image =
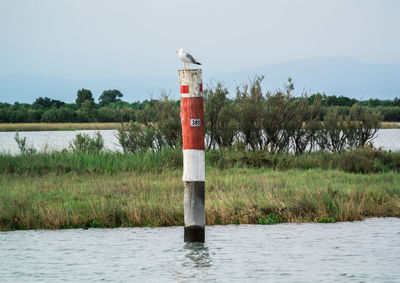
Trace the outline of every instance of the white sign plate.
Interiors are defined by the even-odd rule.
[[[190,119],[190,126],[193,127],[200,127],[201,125],[201,119]]]

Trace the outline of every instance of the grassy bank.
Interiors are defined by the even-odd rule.
[[[11,174],[3,174],[0,183],[0,230],[27,229],[49,229],[89,227],[117,227],[183,225],[183,185],[181,179],[181,170],[165,170],[160,173],[147,172],[147,173],[124,172],[116,174],[104,174],[70,173],[61,175],[51,174],[23,177]],[[361,220],[365,217],[393,216],[400,217],[400,174],[392,172],[381,174],[351,174],[333,170],[298,170],[278,171],[266,169],[232,168],[228,170],[215,169],[207,171],[206,184],[206,220],[208,224],[253,223],[267,224],[281,222],[328,222]]]
[[[162,150],[164,151],[128,154],[105,152],[97,154],[80,154],[67,151],[13,156],[5,154],[0,155],[0,230],[27,229],[48,229],[88,227],[150,226],[183,225],[182,150]],[[400,217],[400,153],[385,152],[368,147],[341,153],[317,152],[303,155],[275,154],[264,152],[210,151],[206,153],[206,219],[208,224],[251,223],[270,224],[282,222],[327,222],[361,220],[365,217],[380,216],[391,216]]]
[[[120,127],[120,123],[109,123],[103,122],[105,123],[0,123],[0,132],[29,131],[63,131],[84,130],[108,130],[117,129]]]
[[[381,128],[384,129],[400,129],[400,122],[381,122]]]
[[[102,123],[98,122],[99,123],[0,123],[0,132],[29,131],[61,131],[84,130],[109,130],[116,129],[120,128],[121,124],[112,122],[106,122]],[[399,122],[381,122],[381,129],[399,129],[400,127]]]
[[[82,154],[65,151],[59,152],[31,154],[14,156],[6,154],[0,154],[0,174],[39,175],[50,173],[59,174],[72,173],[114,173],[135,171],[136,172],[161,172],[168,169],[182,169],[182,150],[170,150],[166,149],[160,152],[128,153],[127,154],[106,152],[98,154]],[[279,154],[273,154],[266,152],[225,151],[221,150],[206,152],[206,162],[207,170],[237,168],[269,168],[279,170],[302,169],[310,169],[339,170],[352,173],[376,173],[392,171],[400,172],[400,153],[386,152],[370,148],[362,148],[357,150],[339,153],[317,152],[309,154],[296,155],[283,153]]]

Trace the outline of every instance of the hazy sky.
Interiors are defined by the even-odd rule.
[[[177,68],[182,66],[176,55],[175,50],[182,47],[188,50],[203,66],[209,73],[228,72],[288,60],[309,57],[349,57],[368,62],[385,62],[400,63],[400,1],[377,0],[373,1],[364,0],[354,1],[346,0],[323,1],[319,0],[241,1],[226,0],[200,1],[179,0],[163,1],[129,1],[115,0],[111,1],[87,0],[0,0],[0,75],[12,73],[38,74],[76,78],[105,77],[122,77],[155,75],[162,76],[175,75]]]

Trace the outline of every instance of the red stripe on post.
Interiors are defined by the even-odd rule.
[[[204,122],[203,101],[203,97],[181,97],[181,110],[180,114],[182,126],[183,150],[189,149],[204,150]]]
[[[187,85],[181,85],[180,88],[180,92],[181,94],[185,94],[189,93],[189,86]]]
[[[201,82],[200,87],[200,92],[203,92],[203,84]]]

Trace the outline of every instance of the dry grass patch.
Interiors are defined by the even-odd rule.
[[[13,131],[11,132],[18,131],[62,131],[83,130],[112,130],[121,128],[121,123],[0,123],[0,131],[4,132]]]

